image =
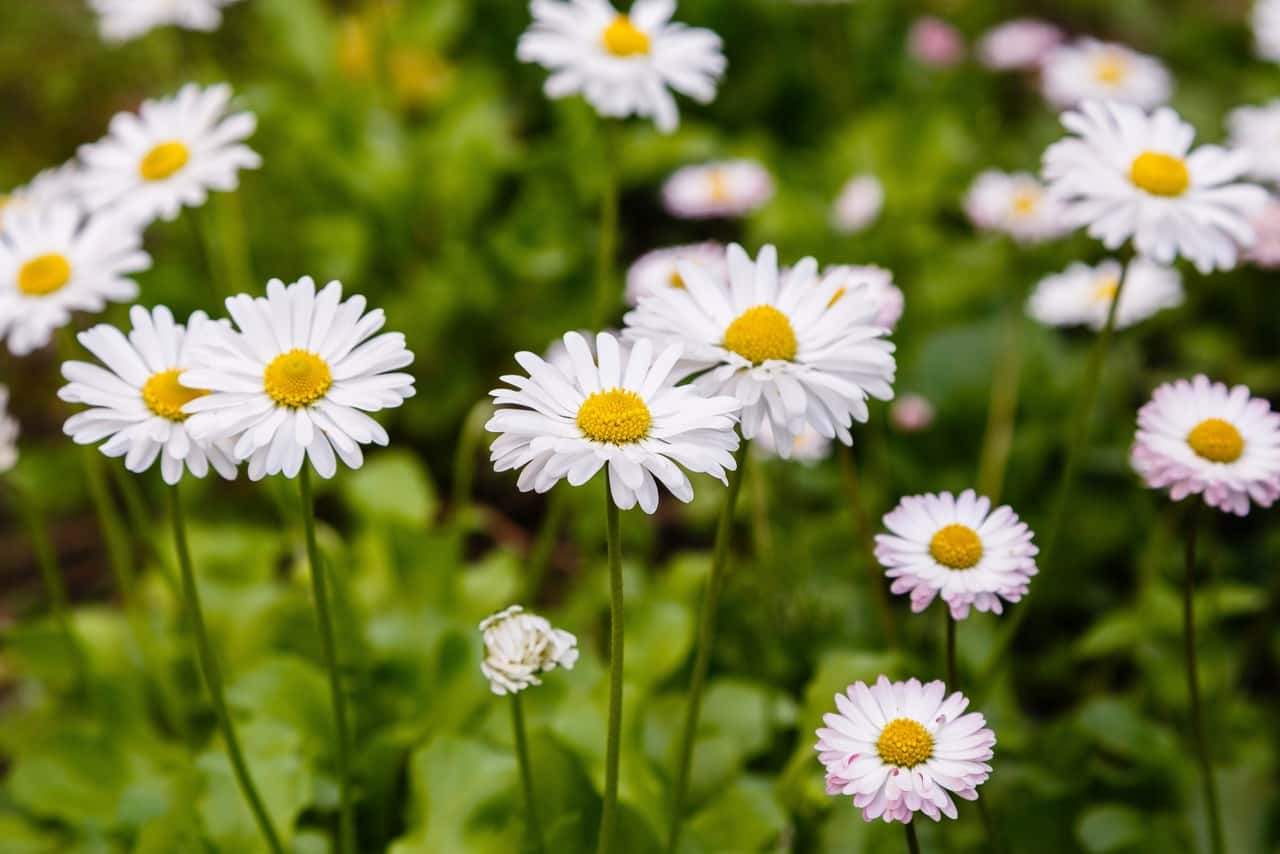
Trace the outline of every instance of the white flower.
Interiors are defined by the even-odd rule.
[[[940,594],[954,620],[966,619],[971,607],[983,612],[1003,613],[1003,601],[1018,602],[1028,590],[1030,578],[1037,573],[1032,532],[1007,505],[992,511],[989,499],[977,496],[973,490],[965,490],[958,498],[947,492],[904,497],[882,520],[891,533],[876,535],[875,555],[892,581],[891,592],[910,595],[912,611],[921,612]]]
[[[684,167],[672,174],[663,185],[662,192],[665,208],[674,216],[686,219],[731,218],[743,216],[760,208],[773,197],[774,184],[770,173],[759,163],[753,160],[739,159]]]
[[[870,227],[878,218],[883,208],[885,197],[883,185],[876,176],[869,174],[861,174],[853,177],[843,186],[832,207],[831,222],[836,231],[842,234],[853,234]]]
[[[279,473],[293,479],[307,457],[320,477],[333,477],[338,459],[353,469],[363,465],[362,444],[388,445],[387,432],[367,414],[398,406],[414,393],[412,376],[398,371],[414,361],[401,333],[376,334],[386,321],[381,308],[366,313],[366,299],[358,295],[342,300],[342,285],[334,280],[317,293],[310,276],[287,286],[277,279],[269,281],[265,299],[243,294],[227,299],[226,306],[236,326],[212,326],[195,352],[194,367],[181,375],[182,384],[211,392],[185,405],[190,433],[201,441],[231,440],[236,461],[248,460],[251,480]]]
[[[1061,205],[1047,195],[1045,186],[1035,177],[1026,173],[1007,173],[996,170],[988,170],[977,176],[967,193],[964,204],[967,217],[978,228],[1005,234],[1022,243],[1033,243],[1055,238],[1064,234],[1066,229],[1061,220]]]
[[[865,820],[909,823],[918,811],[936,821],[943,815],[954,819],[958,815],[951,794],[970,801],[978,798],[976,788],[988,780],[996,737],[980,713],[964,713],[970,701],[958,691],[948,696],[941,680],[922,684],[916,679],[892,683],[882,675],[873,687],[857,681],[835,697],[838,713],[824,715],[825,727],[817,730],[819,758],[826,769],[827,794],[850,796]]]
[[[1035,18],[1020,18],[1007,21],[986,32],[978,42],[977,51],[981,64],[990,69],[1003,71],[1035,69],[1039,67],[1047,54],[1060,44],[1063,38],[1063,31],[1054,24]]]
[[[1131,457],[1133,466],[1151,489],[1168,489],[1171,498],[1178,502],[1190,495],[1202,495],[1207,505],[1242,517],[1248,514],[1252,502],[1268,508],[1280,497],[1280,417],[1265,399],[1252,397],[1249,389],[1241,384],[1231,388],[1198,374],[1190,381],[1183,379],[1157,387],[1150,401],[1139,410],[1137,434]]]
[[[1268,200],[1263,188],[1236,180],[1249,168],[1248,155],[1209,145],[1191,151],[1195,131],[1170,108],[1161,108],[1150,114],[1127,104],[1088,102],[1078,111],[1064,113],[1062,123],[1073,135],[1050,146],[1044,156],[1044,173],[1050,185],[1050,194],[1064,203],[1063,220],[1073,227],[1087,227],[1088,233],[1113,251],[1131,237],[1137,252],[1169,265],[1179,256],[1187,258],[1203,273],[1235,267],[1241,245],[1250,246],[1255,238],[1249,220]]]
[[[683,288],[684,284],[677,269],[677,264],[685,260],[708,268],[714,276],[724,276],[726,262],[724,246],[714,241],[653,250],[643,255],[632,264],[627,273],[625,298],[628,304],[635,305],[642,296],[668,288]]]
[[[0,235],[0,337],[6,338],[12,354],[23,356],[48,343],[54,330],[69,323],[73,311],[102,311],[109,302],[130,301],[138,295],[138,286],[128,275],[149,269],[152,260],[141,248],[141,230],[131,222],[106,213],[85,217],[73,206],[65,204],[24,208],[7,217]]]
[[[1104,328],[1111,304],[1119,289],[1121,275],[1126,276],[1114,323],[1116,329],[1124,329],[1142,321],[1164,309],[1180,306],[1183,300],[1181,276],[1176,269],[1140,257],[1133,260],[1126,271],[1116,260],[1107,260],[1096,266],[1076,262],[1063,272],[1046,277],[1036,287],[1028,301],[1027,311],[1032,318],[1048,326],[1065,326],[1086,325],[1096,331]]]
[[[0,475],[8,472],[16,465],[18,458],[17,442],[20,432],[19,422],[15,419],[9,411],[9,391],[7,386],[0,384]]]
[[[831,439],[821,435],[811,427],[806,426],[800,433],[793,437],[785,457],[806,464],[816,463],[829,458],[833,444]],[[780,453],[769,422],[765,420],[753,441],[765,457],[785,456]]]
[[[579,655],[576,637],[567,631],[555,628],[543,617],[524,612],[522,606],[514,605],[481,621],[479,628],[483,634],[485,657],[481,665],[482,672],[489,681],[492,692],[498,695],[515,694],[529,687],[542,684],[538,674],[558,668],[572,669]]]
[[[1275,62],[1280,62],[1280,0],[1256,0],[1253,10],[1252,19],[1256,50],[1261,58]]]
[[[675,386],[672,372],[680,357],[680,346],[669,346],[654,358],[653,343],[638,339],[625,353],[611,334],[597,334],[595,357],[584,337],[572,331],[563,338],[573,369],[567,372],[529,352],[516,353],[516,360],[529,374],[503,376],[509,387],[491,392],[499,408],[485,429],[498,434],[490,453],[496,472],[520,469],[519,490],[545,493],[561,479],[580,487],[607,465],[609,486],[615,504],[626,511],[638,503],[647,514],[655,512],[658,502],[657,480],[680,501],[691,501],[694,488],[680,467],[728,481],[724,471],[736,468],[732,453],[740,444],[734,428],[739,403],[733,398],[707,396],[691,385]]]
[[[1172,94],[1172,78],[1165,66],[1157,59],[1137,52],[1123,45],[1083,38],[1069,45],[1058,47],[1045,57],[1041,70],[1041,79],[1044,95],[1055,107],[1069,107],[1091,100],[1111,101],[1150,108],[1165,104]]]
[[[524,62],[537,62],[552,72],[545,85],[546,96],[556,99],[580,93],[603,116],[619,118],[635,115],[653,119],[659,130],[668,133],[676,129],[680,119],[672,89],[705,104],[714,100],[717,83],[726,68],[720,37],[710,30],[690,27],[670,21],[676,5],[674,0],[636,0],[628,13],[620,13],[606,0],[533,0],[530,6],[534,21],[518,42],[517,57]]]
[[[84,165],[81,186],[85,202],[92,211],[114,205],[147,224],[157,218],[173,220],[183,206],[202,206],[210,190],[231,191],[238,187],[238,171],[259,168],[262,159],[243,143],[256,129],[256,117],[249,111],[226,115],[232,92],[230,85],[220,84],[204,88],[188,83],[172,99],[144,101],[138,113],[118,113],[111,121],[109,134],[98,142],[80,147],[80,157]]]
[[[238,0],[89,0],[90,6],[98,14],[100,31],[103,39],[110,42],[123,42],[139,37],[158,27],[170,25],[197,31],[214,31],[220,26],[222,19],[221,9]]]
[[[164,482],[175,485],[187,469],[197,478],[204,477],[210,465],[224,478],[233,479],[237,471],[226,444],[195,441],[187,432],[185,405],[207,393],[181,384],[178,379],[191,364],[191,352],[212,323],[203,312],[193,313],[186,327],[176,323],[169,309],[161,305],[150,312],[138,305],[130,310],[132,329],[127,337],[113,325],[100,324],[78,335],[79,342],[102,362],[105,368],[81,361],[65,361],[61,371],[69,383],[58,392],[62,400],[92,407],[68,418],[63,431],[78,444],[91,445],[106,439],[100,450],[108,457],[124,457],[127,470],[138,473],[148,470],[159,457]]]
[[[56,205],[76,205],[80,204],[79,193],[80,170],[78,163],[73,161],[41,171],[27,184],[0,195],[0,227],[4,226],[6,219],[21,210]]]
[[[894,427],[905,433],[913,433],[923,431],[932,425],[936,416],[936,411],[932,402],[922,395],[915,393],[907,393],[900,396],[895,400],[890,409],[890,420]]]
[[[687,287],[648,296],[624,318],[629,339],[646,338],[683,345],[682,375],[700,373],[693,385],[709,394],[730,394],[742,403],[742,436],[753,439],[766,419],[771,421],[781,456],[787,456],[792,440],[809,425],[823,436],[852,444],[851,423],[868,419],[867,397],[890,400],[895,369],[892,344],[884,338],[888,330],[874,322],[882,306],[865,287],[847,287],[844,276],[818,277],[817,262],[808,257],[779,277],[776,248],[767,245],[754,262],[739,245],[728,248],[728,277],[717,279],[687,262],[678,267]]]
[[[891,331],[896,328],[905,308],[905,296],[893,282],[892,271],[873,265],[834,265],[826,268],[822,275],[823,285],[834,283],[836,288],[834,292],[833,303],[843,299],[851,291],[859,292],[859,298],[870,299],[877,307],[871,323]]]
[[[1244,256],[1247,261],[1263,269],[1280,269],[1280,201],[1273,196],[1264,207],[1250,220],[1258,238]]]
[[[1258,179],[1276,182],[1280,180],[1280,124],[1280,100],[1274,100],[1263,106],[1248,106],[1235,109],[1226,117],[1230,133],[1229,145],[1233,148],[1246,152],[1250,158],[1249,174]]]

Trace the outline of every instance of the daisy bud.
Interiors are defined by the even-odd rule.
[[[557,668],[572,669],[579,655],[576,637],[566,631],[554,628],[545,618],[524,611],[521,605],[514,605],[481,621],[479,628],[483,634],[485,657],[481,664],[482,673],[489,680],[491,689],[496,695],[515,694],[530,686],[542,684],[537,675]]]

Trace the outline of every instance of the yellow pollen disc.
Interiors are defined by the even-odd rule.
[[[44,296],[56,292],[67,284],[71,277],[71,266],[66,257],[58,253],[49,253],[37,257],[24,263],[18,271],[18,287],[21,292],[29,296]]]
[[[792,360],[797,353],[797,340],[791,324],[787,316],[773,306],[761,305],[749,309],[731,323],[724,334],[723,346],[757,365],[770,360]]]
[[[602,39],[605,49],[610,53],[619,57],[627,57],[648,54],[650,47],[650,40],[648,35],[636,27],[626,14],[618,14],[603,33]]]
[[[889,765],[907,768],[913,768],[929,760],[933,754],[934,740],[927,730],[917,721],[907,718],[896,718],[887,724],[882,731],[876,743],[877,751],[882,761]]]
[[[142,387],[143,400],[147,406],[155,415],[177,422],[185,421],[188,416],[183,410],[183,406],[191,401],[209,394],[207,390],[190,388],[180,384],[178,379],[182,371],[178,369],[171,369],[152,375]]]
[[[937,531],[931,540],[929,550],[932,557],[939,563],[953,570],[963,570],[971,568],[979,562],[984,554],[981,540],[975,531],[968,526],[957,524],[950,524]]]
[[[1180,158],[1162,153],[1147,151],[1139,155],[1131,165],[1130,178],[1136,186],[1154,195],[1169,197],[1181,196],[1190,185],[1190,176],[1185,162]]]
[[[709,174],[708,178],[709,186],[709,194],[712,200],[718,203],[725,203],[729,201],[730,197],[728,183],[722,171],[718,169],[713,169]]]
[[[275,401],[283,406],[298,408],[309,406],[324,396],[332,384],[332,376],[328,364],[315,354],[301,349],[294,349],[275,358],[265,369],[263,380],[266,393]]]
[[[1095,301],[1110,303],[1115,297],[1119,289],[1120,281],[1112,276],[1099,281],[1094,284],[1092,296]]]
[[[1025,191],[1015,193],[1012,202],[1012,206],[1015,214],[1022,216],[1026,216],[1035,212],[1040,202],[1040,195],[1036,193]]]
[[[1128,74],[1128,62],[1120,55],[1109,55],[1096,60],[1094,67],[1094,73],[1097,80],[1108,85],[1116,85],[1124,81]]]
[[[636,392],[615,388],[608,391],[592,393],[581,405],[576,420],[578,426],[587,437],[595,441],[618,445],[634,443],[646,437],[652,423],[651,413],[642,398]]]
[[[686,289],[686,285],[683,279],[677,271],[674,270],[670,273],[668,283],[671,288],[684,290]]]
[[[1197,424],[1187,436],[1187,442],[1194,452],[1202,458],[1219,463],[1230,463],[1239,459],[1243,453],[1245,446],[1244,440],[1237,428],[1227,421],[1216,418],[1210,418]]]
[[[183,143],[176,140],[157,144],[142,160],[139,166],[139,171],[143,179],[149,181],[156,181],[165,179],[173,175],[186,165],[189,159],[189,148]]]

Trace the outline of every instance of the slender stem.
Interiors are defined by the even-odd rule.
[[[539,815],[536,807],[534,781],[529,754],[525,723],[521,697],[518,692],[510,694],[515,745],[525,798],[527,830],[533,850],[537,854],[543,854],[545,848]]]
[[[198,587],[192,565],[179,486],[175,484],[169,489],[174,540],[179,563],[187,613],[194,633],[200,665],[236,780],[271,851],[280,854],[283,850],[262,799],[255,786],[240,745],[225,698],[221,671],[209,637],[202,611]]]
[[[464,419],[456,450],[453,474],[452,513],[456,519],[471,503],[476,458],[484,437],[484,425],[489,406],[487,400],[481,400],[471,407]]]
[[[325,569],[316,541],[313,493],[311,483],[309,465],[304,463],[300,471],[299,484],[302,515],[323,653],[329,677],[336,733],[340,800],[339,853],[352,854],[355,850],[355,832],[351,800],[350,738],[336,646],[334,624],[330,606]]]
[[[904,824],[907,846],[909,854],[920,854],[920,845],[916,833],[914,822],[908,822]]]
[[[600,211],[600,225],[595,274],[596,291],[593,318],[593,328],[600,328],[605,325],[617,304],[618,296],[613,285],[614,269],[618,238],[619,198],[619,131],[616,121],[605,120],[603,146],[603,184]]]
[[[742,440],[735,455],[736,468],[730,473],[727,491],[718,521],[711,568],[700,610],[695,657],[683,730],[680,738],[670,812],[667,851],[674,852],[677,847],[682,826],[689,777],[701,708],[714,640],[716,614],[728,559],[733,517],[745,472],[749,442]]]
[[[756,465],[751,467],[750,478],[750,494],[752,505],[752,531],[756,551],[759,557],[767,561],[773,556],[773,535],[770,523],[768,485],[764,467]],[[739,466],[747,465],[745,459]]]
[[[987,497],[996,505],[1002,491],[1013,440],[1017,410],[1021,364],[1020,332],[1021,320],[1017,307],[1011,303],[1007,310],[1006,327],[1001,357],[996,366],[992,387],[988,418],[984,436],[976,485],[979,493]]]
[[[948,691],[959,691],[959,686],[957,666],[957,622],[944,608],[943,612],[946,625],[946,638],[945,642],[946,650],[946,678]]]
[[[122,497],[130,528],[137,534],[151,530],[152,525],[151,515],[137,484],[137,480],[121,467],[111,466],[112,477]],[[165,581],[176,596],[181,596],[182,592],[178,580],[172,570],[166,553],[147,537],[142,537],[141,541],[148,552],[155,560]]]
[[[1199,512],[1194,505],[1188,516],[1185,549],[1184,618],[1184,647],[1193,731],[1200,768],[1201,782],[1210,824],[1210,837],[1214,854],[1225,854],[1225,847],[1218,795],[1213,773],[1205,725],[1198,669],[1194,603],[1197,533]]]
[[[524,600],[531,602],[536,602],[545,579],[569,506],[569,493],[563,489],[555,489],[549,494],[546,511],[537,532],[527,565]]]
[[[841,447],[839,453],[842,478],[858,538],[863,554],[863,562],[866,567],[868,584],[881,629],[890,650],[896,650],[898,646],[897,628],[893,618],[883,576],[874,555],[874,541],[870,521],[864,505],[853,452],[851,447]]]
[[[111,496],[104,472],[103,461],[97,450],[87,446],[82,452],[87,485],[101,531],[106,542],[108,560],[118,589],[127,611],[136,615],[136,597],[132,566],[133,556],[129,540]]]
[[[607,471],[604,480],[606,508],[608,561],[610,581],[610,671],[609,704],[603,805],[598,843],[597,854],[612,854],[616,822],[618,777],[622,718],[623,660],[623,583],[621,562],[620,513],[612,497]]]

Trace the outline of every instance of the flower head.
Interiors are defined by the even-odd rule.
[[[985,67],[1001,71],[1037,69],[1049,53],[1060,44],[1063,38],[1063,31],[1053,23],[1033,18],[1020,18],[1007,21],[986,32],[981,38],[977,46],[978,59]]]
[[[1259,57],[1275,62],[1280,62],[1280,0],[1256,0],[1252,14],[1252,22],[1256,51]]]
[[[663,185],[662,192],[665,208],[671,215],[685,219],[730,218],[743,216],[760,208],[772,198],[774,191],[774,181],[764,166],[754,160],[739,159],[684,167],[672,174]]]
[[[893,282],[892,271],[873,265],[832,265],[823,271],[822,286],[827,286],[833,281],[836,285],[834,300],[839,301],[852,292],[857,292],[860,297],[873,301],[879,307],[872,319],[872,324],[891,331],[895,329],[905,309],[905,295]]]
[[[980,174],[974,181],[965,198],[965,211],[971,222],[978,228],[1005,234],[1022,243],[1036,243],[1062,236],[1066,230],[1061,217],[1061,205],[1047,194],[1046,188],[1035,176],[1025,173],[1007,173],[989,169]]]
[[[890,409],[890,420],[894,427],[903,433],[910,433],[921,432],[931,426],[936,416],[936,411],[932,402],[922,395],[915,393],[908,393],[896,398]]]
[[[221,9],[238,0],[89,0],[91,8],[97,13],[102,39],[111,42],[123,42],[139,37],[158,27],[170,25],[197,31],[214,31],[221,25],[222,18]]]
[[[479,628],[483,634],[485,657],[481,665],[482,674],[489,680],[492,693],[499,695],[514,694],[541,683],[539,674],[558,668],[572,669],[579,655],[576,637],[567,631],[555,628],[543,617],[528,613],[519,605],[514,605],[481,621]]]
[[[686,261],[706,267],[715,275],[723,276],[726,263],[724,245],[714,242],[699,243],[654,250],[639,257],[626,272],[626,302],[634,306],[643,296],[670,288],[680,289],[685,287],[677,268],[679,262]]]
[[[1264,105],[1241,107],[1231,111],[1226,120],[1230,131],[1230,147],[1246,152],[1250,157],[1249,174],[1257,179],[1274,182],[1280,181],[1280,155],[1276,144],[1280,137],[1280,100],[1274,100]]]
[[[1048,326],[1065,326],[1086,325],[1096,331],[1104,328],[1113,298],[1120,293],[1120,302],[1116,309],[1115,328],[1124,329],[1142,321],[1164,309],[1180,306],[1183,300],[1181,276],[1177,270],[1140,257],[1133,260],[1126,269],[1116,260],[1107,260],[1095,266],[1077,262],[1063,272],[1046,277],[1036,287],[1028,301],[1027,311],[1032,318]],[[1120,290],[1122,274],[1125,286]]]
[[[1056,48],[1044,60],[1041,71],[1044,94],[1051,104],[1060,108],[1070,107],[1090,100],[1110,101],[1151,108],[1167,103],[1172,92],[1172,77],[1160,61],[1119,44],[1101,42],[1090,38],[1084,38],[1074,43]]]
[[[876,176],[869,174],[863,174],[852,177],[844,184],[832,207],[831,222],[836,231],[842,234],[853,234],[869,228],[878,218],[883,208],[885,197],[884,187]]]
[[[80,202],[79,191],[80,169],[78,162],[72,161],[59,166],[43,170],[25,185],[0,194],[0,229],[4,226],[6,218],[22,210],[59,205],[79,206]]]
[[[830,456],[833,443],[831,439],[823,436],[811,427],[806,426],[800,433],[792,437],[789,449],[785,455],[780,452],[769,421],[764,421],[754,440],[756,447],[767,457],[784,456],[789,459],[805,464],[814,464],[826,459]]]
[[[930,68],[948,68],[956,65],[964,59],[966,48],[964,40],[958,30],[946,21],[933,16],[921,16],[912,21],[908,35],[908,53],[917,61]]]
[[[18,422],[9,411],[9,390],[7,386],[0,384],[0,475],[8,472],[16,465],[18,458],[17,442],[20,432],[20,426]]]
[[[1273,196],[1268,202],[1251,220],[1251,224],[1257,236],[1256,242],[1245,253],[1245,260],[1263,269],[1280,269],[1280,201]]]

